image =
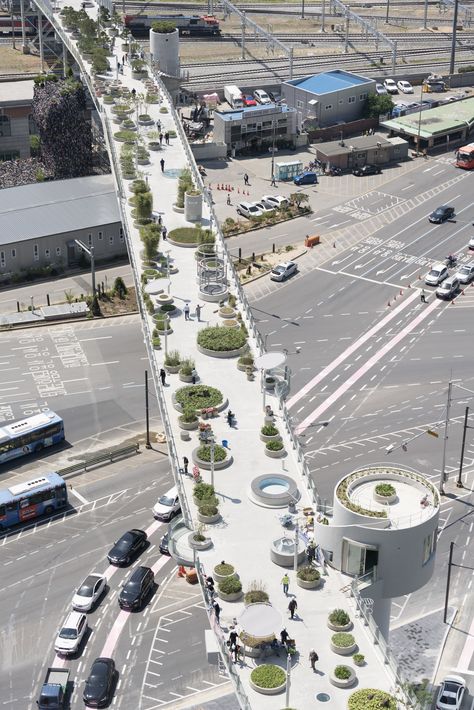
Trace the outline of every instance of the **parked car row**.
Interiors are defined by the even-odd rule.
[[[286,197],[279,195],[265,195],[257,202],[241,202],[237,204],[236,209],[237,213],[241,216],[249,218],[262,216],[267,213],[272,212],[276,209],[280,209],[288,205],[288,200]]]
[[[393,79],[388,78],[384,80],[383,84],[376,83],[376,93],[380,95],[386,94],[390,94],[394,95],[399,93],[399,91],[405,94],[410,94],[414,93],[413,86],[407,81],[401,80],[396,83]]]

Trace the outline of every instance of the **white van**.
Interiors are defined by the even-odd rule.
[[[236,109],[243,108],[244,104],[241,90],[235,85],[225,85],[224,88],[224,96],[227,102],[232,108]]]

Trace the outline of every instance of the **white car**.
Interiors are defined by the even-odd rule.
[[[460,710],[463,701],[463,697],[466,689],[466,682],[461,676],[451,675],[445,677],[440,686],[436,704],[436,710]]]
[[[470,250],[474,250],[474,237],[471,237],[468,244],[468,249]]]
[[[383,84],[386,90],[389,94],[398,94],[398,89],[396,84],[394,80],[392,79],[386,79]]]
[[[280,208],[285,207],[288,203],[288,199],[283,196],[279,195],[264,195],[260,201],[264,206],[272,208]]]
[[[263,90],[257,90],[255,91],[254,91],[253,95],[257,102],[261,104],[270,104],[271,100],[268,94]]]
[[[471,282],[474,278],[474,263],[470,263],[461,266],[458,270],[455,276],[459,281],[459,282],[463,284],[467,284]]]
[[[402,80],[397,82],[397,87],[401,92],[406,94],[410,94],[414,93],[414,90],[411,84],[407,81]]]
[[[443,299],[452,299],[459,289],[459,281],[455,276],[451,276],[446,279],[437,287],[436,292],[436,297]]]
[[[297,266],[295,262],[290,261],[278,265],[272,270],[270,276],[271,280],[278,281],[282,281],[297,272]]]
[[[276,206],[267,206],[262,203],[264,202],[254,202],[256,203],[252,203],[264,214],[266,213],[270,213],[274,212]]]
[[[180,503],[178,493],[176,488],[173,488],[169,491],[160,497],[158,501],[153,508],[153,514],[156,519],[167,522],[171,520],[176,515],[181,512]]]
[[[376,93],[379,95],[385,95],[388,93],[387,90],[383,84],[377,83],[376,82],[375,89]]]
[[[238,214],[244,217],[250,218],[253,217],[259,217],[263,215],[262,211],[253,203],[243,202],[238,204],[236,209]]]
[[[87,576],[83,582],[78,588],[72,599],[72,605],[73,609],[83,612],[91,610],[105,589],[107,581],[105,576],[93,573]]]
[[[449,276],[449,273],[446,265],[442,263],[438,263],[433,265],[431,269],[428,273],[425,278],[425,284],[433,286],[437,286]]]
[[[57,636],[54,647],[58,654],[66,656],[75,654],[78,650],[85,634],[87,630],[87,616],[83,613],[74,611],[69,613]]]

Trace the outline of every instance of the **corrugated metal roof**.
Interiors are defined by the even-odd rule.
[[[434,136],[441,135],[456,131],[468,126],[469,131],[474,124],[474,98],[471,97],[433,108],[421,112],[416,112],[399,118],[383,121],[381,125],[393,131],[401,132],[408,135],[417,136],[428,139]]]
[[[374,80],[342,70],[332,70],[334,71],[325,72],[301,78],[290,80],[286,83],[315,94],[321,95],[369,83],[374,83]]]
[[[120,222],[120,217],[112,175],[101,175],[74,179],[39,183],[0,190],[0,244],[5,245],[50,235],[70,232]]]

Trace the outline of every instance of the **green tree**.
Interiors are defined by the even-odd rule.
[[[290,194],[290,201],[296,204],[299,209],[301,205],[301,204],[309,201],[309,197],[306,193],[294,193]]]
[[[107,56],[107,52],[104,48],[100,47],[96,47],[92,53],[92,69],[95,74],[100,73],[106,72],[109,67]]]
[[[144,246],[145,257],[147,261],[151,261],[156,258],[159,242],[159,236],[153,233],[147,232],[142,236],[142,242]]]
[[[124,282],[122,277],[118,276],[116,278],[114,282],[113,291],[120,299],[122,299],[127,295],[128,291],[128,290]]]
[[[141,192],[136,194],[134,198],[135,211],[136,215],[138,221],[144,223],[151,219],[151,216],[153,204],[153,199],[152,194],[149,190],[148,192]]]
[[[364,116],[367,118],[377,118],[381,115],[390,114],[394,105],[391,96],[387,94],[380,95],[373,93],[369,93],[364,109]]]

